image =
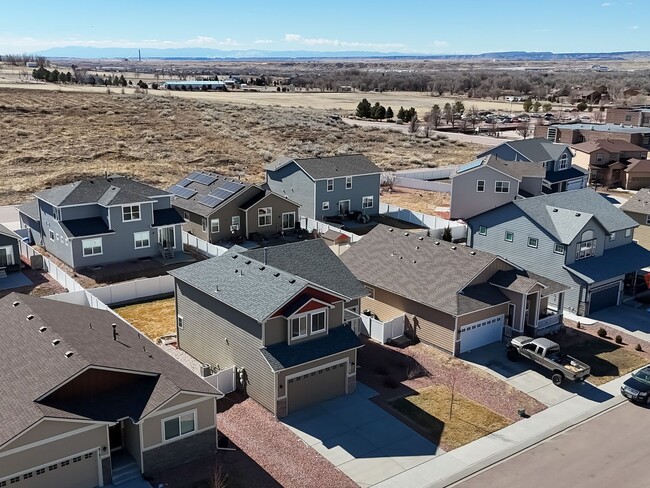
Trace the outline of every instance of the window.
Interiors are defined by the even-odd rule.
[[[132,206],[128,206],[122,207],[123,215],[123,222],[131,221],[135,221],[140,220],[140,205],[134,205]]]
[[[190,220],[189,213],[185,211],[184,210],[183,215],[184,220],[188,221]]]
[[[477,192],[484,192],[485,190],[485,181],[483,180],[477,180],[477,184],[476,189]]]
[[[177,318],[177,323],[178,329],[183,330],[184,328],[184,320],[183,316],[178,315]]]
[[[59,208],[55,207],[53,207],[53,215],[54,219],[60,221],[61,219],[61,212]]]
[[[332,179],[327,179],[327,191],[329,192],[333,191],[334,187],[334,180]]]
[[[591,239],[577,243],[576,248],[576,260],[579,260],[595,256],[596,250],[596,239]]]
[[[323,202],[322,203],[322,210],[329,210],[330,206],[330,205],[329,201],[325,201]]]
[[[282,213],[282,229],[285,230],[291,229],[295,229],[295,212],[290,212],[286,213]]]
[[[231,225],[231,231],[236,231],[240,230],[240,216],[236,215],[238,216],[232,216]]]
[[[150,246],[150,237],[148,231],[144,231],[140,232],[134,232],[134,245],[136,249],[147,248]]]
[[[632,230],[630,229],[626,229],[625,232],[625,237],[628,238],[631,236],[632,232]]]
[[[291,319],[291,338],[294,339],[302,338],[307,336],[307,317],[303,316]]]
[[[347,189],[351,189],[352,187],[352,177],[346,177],[345,182],[345,188]]]
[[[486,226],[480,225],[478,231],[479,235],[481,235],[485,236],[487,233],[487,228]]]
[[[50,240],[54,241],[55,239],[55,235],[54,231],[50,229],[49,232],[49,236]]]
[[[646,220],[645,222],[647,225],[650,224],[650,215],[648,215],[646,216]]]
[[[625,121],[627,122],[631,122],[632,118],[631,114],[627,114],[626,116],[625,114]]]
[[[100,255],[103,253],[102,246],[102,238],[96,238],[92,239],[88,239],[82,240],[82,248],[84,257],[89,256]]]
[[[508,242],[513,242],[514,238],[514,233],[510,231],[506,231],[505,234],[504,240]]]
[[[326,313],[324,310],[319,312],[311,314],[311,334],[318,333],[325,331],[326,325]]]
[[[564,170],[568,168],[568,155],[565,153],[563,153],[560,158],[559,161],[558,170]]]
[[[555,242],[553,252],[557,254],[564,255],[565,251],[565,249],[564,245],[556,243]]]
[[[529,237],[528,240],[528,244],[527,242],[528,247],[534,248],[538,248],[538,239],[533,237]]]
[[[269,226],[272,224],[272,207],[266,207],[258,209],[258,224],[260,227]]]
[[[163,425],[164,441],[168,441],[191,433],[195,431],[195,412],[191,412],[179,416],[163,420]]]
[[[362,198],[362,209],[371,208],[374,206],[374,197],[372,196],[365,196],[363,197]]]
[[[210,232],[213,233],[218,233],[220,230],[220,225],[218,217],[217,219],[211,219],[210,222]]]
[[[612,241],[614,241],[616,238],[616,232],[612,232],[609,236],[609,240]]]
[[[202,223],[201,221],[202,227],[202,231],[205,232],[207,231],[207,220],[206,218],[202,218]]]
[[[510,182],[506,181],[496,181],[495,184],[495,192],[498,193],[508,193],[509,191]]]
[[[596,158],[596,162],[601,163],[603,162],[604,157],[603,153],[597,153]]]

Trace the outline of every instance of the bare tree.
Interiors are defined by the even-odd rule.
[[[449,407],[449,417],[451,420],[453,413],[453,409],[456,392],[457,385],[460,379],[464,372],[460,366],[455,364],[456,360],[450,359],[448,363],[448,367],[445,373],[445,380],[444,382],[449,391],[450,400]]]
[[[516,132],[520,135],[525,139],[526,139],[530,131],[530,121],[528,120],[524,120],[526,121],[522,121],[517,125],[516,130]]]
[[[396,174],[392,172],[390,173],[383,173],[382,178],[382,186],[386,186],[389,190],[391,192],[393,191],[396,179]]]
[[[223,470],[222,462],[216,461],[214,466],[211,470],[209,480],[209,488],[228,488],[228,477],[227,473]]]
[[[414,115],[410,120],[408,129],[409,133],[413,134],[417,133],[419,126],[418,119],[417,115]]]

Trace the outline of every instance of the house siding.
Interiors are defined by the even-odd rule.
[[[66,246],[65,235],[59,222],[54,218],[53,211],[53,207],[46,202],[40,201],[40,219],[42,231],[42,239],[41,243],[46,250],[70,266],[74,268],[74,261],[72,245],[71,239]],[[54,232],[54,238],[50,238],[50,231]]]
[[[177,330],[178,334],[179,347],[201,362],[224,369],[233,366],[246,368],[246,391],[253,399],[274,413],[275,403],[273,381],[273,374],[270,367],[258,350],[262,347],[261,324],[226,305],[180,281],[176,280],[176,311],[184,320],[184,330]]]
[[[135,424],[128,419],[124,421],[124,446],[126,450],[136,462],[139,468],[142,470],[142,466],[140,452],[141,454],[140,435],[140,430],[141,426]]]
[[[316,218],[315,207],[314,182],[294,163],[290,163],[276,171],[266,171],[266,182],[270,190],[281,195],[285,195],[291,200],[300,205],[300,215],[311,218]],[[318,209],[321,208],[319,203]]]
[[[457,175],[452,178],[451,209],[451,219],[466,219],[505,204],[515,199],[518,192],[519,183],[517,179],[489,167],[485,166]],[[508,181],[510,185],[508,193],[495,193],[495,181]],[[477,192],[477,183],[480,179],[485,182],[484,192]]]
[[[634,231],[633,236],[634,240],[637,240],[640,245],[647,249],[650,249],[650,225],[646,224],[647,215],[628,211],[624,212],[631,218],[636,221],[639,225]]]
[[[264,325],[264,346],[268,346],[274,344],[288,341],[288,327],[287,320],[281,316],[267,320]]]
[[[17,238],[12,237],[3,235],[0,235],[0,247],[11,246],[13,254],[13,265],[9,265],[5,267],[6,271],[19,271],[21,266],[20,252]]]
[[[368,215],[377,215],[379,211],[380,174],[371,174],[371,175],[352,176],[352,188],[346,189],[346,177],[333,178],[333,191],[327,191],[327,180],[318,180],[314,183],[315,187],[315,215],[317,220],[322,220],[326,217],[339,215],[338,204],[339,201],[350,200],[350,212],[358,211]],[[373,207],[362,209],[362,200],[364,196],[373,196]],[[329,201],[329,210],[322,210],[322,202]]]
[[[143,474],[146,476],[151,476],[161,471],[165,471],[175,466],[179,466],[189,462],[215,453],[217,449],[216,444],[216,430],[209,430],[194,435],[183,438],[171,443],[163,445],[147,451],[143,452]]]
[[[247,209],[248,221],[247,235],[257,233],[266,235],[278,233],[282,230],[282,214],[293,212],[295,219],[295,224],[299,225],[299,206],[296,204],[278,195],[270,194],[259,202]],[[258,210],[265,207],[272,207],[272,224],[268,226],[259,226]],[[295,225],[294,228],[285,230],[290,230],[295,229]]]

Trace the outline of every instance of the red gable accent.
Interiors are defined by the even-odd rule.
[[[270,318],[272,318],[285,315],[285,312],[295,306],[295,302],[299,300],[305,300],[305,297],[309,299],[299,310],[292,313],[300,313],[324,307],[321,303],[313,302],[313,298],[330,305],[342,300],[341,298],[331,294],[309,287],[308,287],[296,296],[281,309]]]

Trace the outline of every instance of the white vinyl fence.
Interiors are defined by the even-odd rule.
[[[454,165],[440,168],[422,169],[404,170],[393,173],[382,173],[382,182],[386,181],[390,178],[394,179],[393,186],[410,188],[431,191],[435,191],[449,193],[451,192],[451,183],[447,181],[438,181],[449,178],[458,166]]]
[[[225,394],[235,391],[236,387],[236,366],[232,366],[224,370],[220,370],[209,376],[202,378],[216,389]]]
[[[307,217],[301,216],[300,219],[300,226],[310,232],[316,230],[321,234],[331,230],[350,237],[350,242],[353,243],[358,242],[362,237],[347,230],[343,230],[335,226]]]
[[[404,330],[405,320],[403,315],[386,322],[384,322],[367,315],[361,314],[361,332],[376,341],[385,344],[391,340],[404,335]]]
[[[431,236],[437,238],[441,238],[445,228],[449,226],[451,230],[453,239],[461,239],[466,237],[467,231],[467,225],[462,223],[448,220],[438,217],[383,203],[379,204],[379,213],[401,220],[427,227],[431,230]]]
[[[139,300],[162,295],[174,293],[174,278],[169,275],[134,280],[88,290],[88,292],[105,304],[109,305]]]
[[[184,231],[182,231],[182,238],[183,244],[188,246],[196,250],[200,253],[208,257],[214,257],[219,256],[225,253],[228,249],[224,247],[211,244],[206,241],[199,238]]]
[[[83,291],[85,289],[71,277],[49,259],[38,252],[38,251],[22,241],[19,240],[20,254],[30,259],[35,256],[41,256],[43,263],[43,269],[61,285],[71,292]]]

